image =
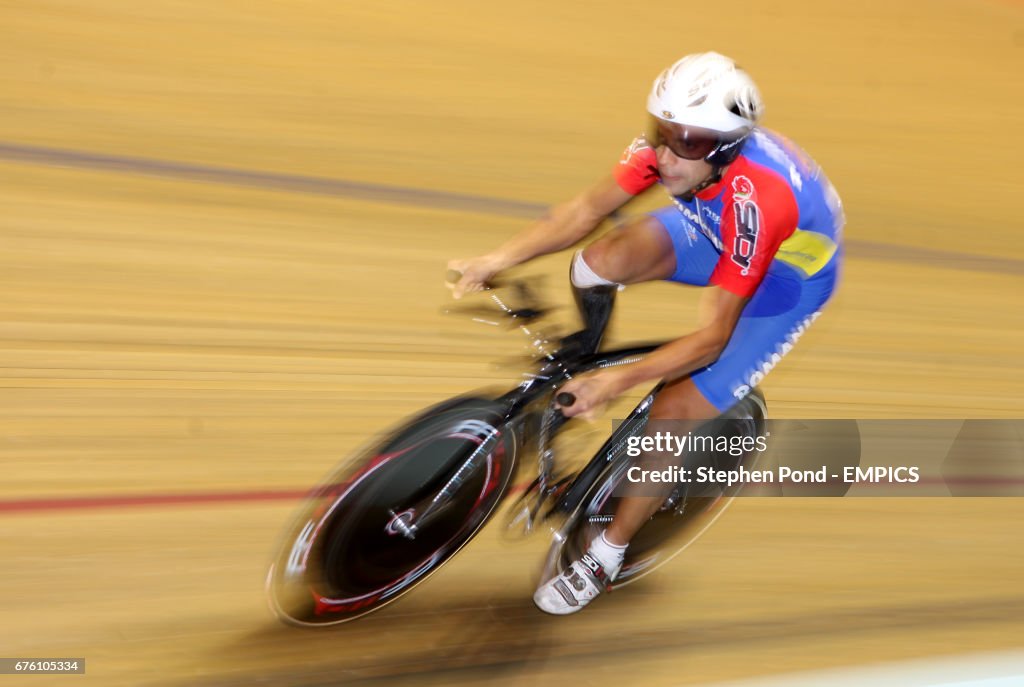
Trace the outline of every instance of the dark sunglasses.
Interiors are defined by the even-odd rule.
[[[656,149],[664,144],[672,153],[681,158],[691,160],[702,160],[712,153],[721,143],[720,137],[714,132],[661,121],[652,117],[648,129],[647,138],[649,143]]]

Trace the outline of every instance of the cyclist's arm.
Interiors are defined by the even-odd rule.
[[[448,270],[462,275],[457,282],[449,284],[455,298],[459,298],[467,293],[484,288],[490,277],[508,268],[540,256],[564,249],[576,243],[595,230],[606,217],[658,180],[656,153],[641,136],[628,147],[611,175],[601,180],[571,200],[557,206],[522,232],[493,251],[478,257],[448,261]]]
[[[639,362],[619,368],[623,378],[623,388],[628,388],[641,383],[658,379],[672,379],[680,377],[712,363],[718,358],[730,339],[742,312],[749,299],[718,287],[710,287],[710,321],[704,326],[689,334],[660,347]]]
[[[489,254],[497,272],[540,256],[559,251],[573,245],[595,230],[610,214],[631,200],[634,196],[621,188],[614,178],[609,175],[567,202],[557,205],[526,229]]]

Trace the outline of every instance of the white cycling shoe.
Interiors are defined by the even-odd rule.
[[[581,610],[594,599],[609,588],[621,568],[626,546],[619,547],[609,544],[602,533],[591,544],[586,553],[560,574],[540,586],[535,593],[533,599],[539,609],[548,613],[558,615],[572,614]],[[606,566],[603,561],[611,561]]]

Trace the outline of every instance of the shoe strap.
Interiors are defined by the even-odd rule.
[[[608,592],[612,591],[610,579],[607,573],[599,561],[591,554],[587,553],[579,560],[584,573],[598,588]]]

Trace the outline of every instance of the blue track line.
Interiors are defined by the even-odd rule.
[[[256,171],[237,168],[136,157],[0,142],[0,159],[10,161],[56,167],[66,167],[152,176],[198,182],[250,187],[286,192],[303,193],[349,199],[514,217],[531,218],[541,215],[548,207],[544,204],[436,190],[413,188],[304,175]],[[845,242],[849,256],[867,259],[920,264],[934,267],[966,271],[1018,275],[1024,274],[1024,260],[1005,257],[988,256],[854,239]]]

